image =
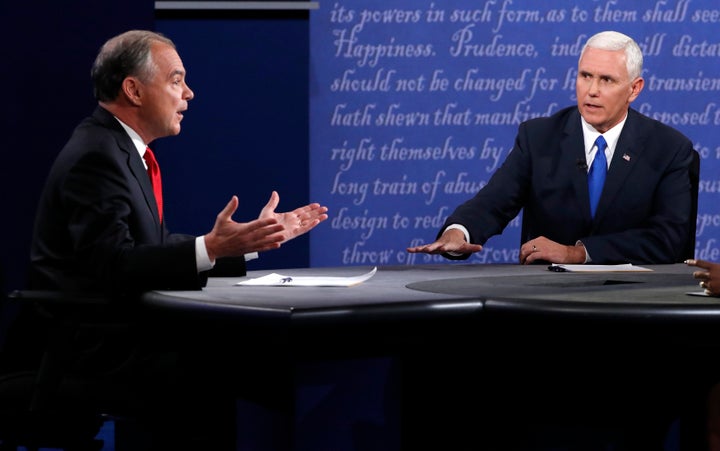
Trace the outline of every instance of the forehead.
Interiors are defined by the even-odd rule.
[[[588,47],[585,51],[578,65],[580,71],[600,75],[607,75],[615,77],[624,78],[628,76],[626,61],[626,56],[624,50],[605,50]]]
[[[178,74],[185,75],[185,70],[182,61],[176,50],[171,46],[160,42],[152,43],[151,50],[152,57],[157,69],[156,75],[163,77],[170,77]]]

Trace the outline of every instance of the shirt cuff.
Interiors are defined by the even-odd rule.
[[[585,252],[585,264],[593,262],[592,261],[592,259],[591,259],[587,250],[587,249],[582,242],[583,241],[578,240],[575,245],[578,246],[582,246]]]
[[[215,262],[210,260],[207,250],[205,245],[204,236],[196,237],[195,245],[196,259],[196,264],[198,273],[212,269],[214,266]],[[259,258],[258,252],[251,252],[253,253],[244,254],[244,260],[247,261],[253,260]]]
[[[209,270],[213,268],[215,262],[210,260],[206,247],[205,243],[204,236],[196,237],[195,244],[196,264],[198,273]]]
[[[465,239],[466,242],[470,242],[469,232],[468,231],[463,225],[457,224],[451,224],[442,232],[444,233],[449,230],[453,229],[457,229],[462,231],[464,235]],[[462,256],[463,254],[455,252],[447,252],[447,254],[456,257]]]

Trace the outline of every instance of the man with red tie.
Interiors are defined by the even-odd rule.
[[[222,257],[236,257],[277,248],[283,243],[308,231],[327,218],[327,208],[313,203],[286,213],[274,212],[280,197],[274,192],[257,220],[244,223],[233,222],[232,217],[239,204],[235,195],[219,215],[213,229],[204,236],[194,237],[169,233],[162,215],[161,188],[153,185],[147,171],[146,156],[153,155],[148,146],[156,139],[179,134],[184,113],[194,94],[186,82],[183,64],[172,41],[158,34],[145,31],[130,31],[109,40],[102,48],[92,68],[95,95],[99,104],[93,114],[78,126],[52,166],[37,212],[31,255],[30,284],[32,288],[107,292],[113,294],[159,289],[198,289],[204,285],[208,271]]]
[[[327,218],[327,208],[315,202],[284,213],[275,212],[280,197],[274,191],[257,219],[241,224],[231,219],[239,204],[235,195],[217,216],[213,229],[201,237],[169,233],[163,210],[160,168],[149,146],[159,138],[180,134],[182,117],[194,95],[187,83],[185,69],[172,41],[155,32],[132,30],[109,39],[101,48],[90,71],[98,106],[76,129],[52,165],[37,211],[31,251],[29,286],[35,290],[53,290],[72,293],[101,293],[131,306],[134,295],[153,289],[199,289],[206,284],[208,273],[230,259],[236,275],[245,275],[245,256],[280,247],[283,243],[305,233]],[[110,376],[128,381],[144,399],[143,433],[151,435],[138,449],[233,449],[236,389],[257,390],[244,382],[255,367],[268,368],[252,363],[239,374],[231,372],[241,347],[245,357],[255,348],[228,338],[234,328],[194,321],[165,330],[157,321],[148,321],[143,311],[135,315],[139,324],[109,348],[105,336],[97,340],[96,357],[104,361],[115,360],[123,364]],[[21,314],[11,333],[8,347],[27,364],[36,367],[45,344],[45,329],[34,316]]]

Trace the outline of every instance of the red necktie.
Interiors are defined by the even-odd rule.
[[[150,178],[159,213],[159,218],[162,223],[163,211],[162,187],[160,170],[154,155],[150,148],[148,146],[144,155],[145,161],[147,165],[147,171]]]

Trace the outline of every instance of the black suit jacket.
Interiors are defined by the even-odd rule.
[[[115,294],[158,289],[199,289],[206,283],[207,273],[197,274],[194,237],[169,233],[164,223],[160,223],[151,183],[140,156],[130,138],[116,119],[105,109],[98,107],[91,116],[80,123],[52,166],[38,206],[31,252],[30,287],[34,289],[104,292]],[[244,274],[244,262],[239,261],[238,273]]]
[[[595,218],[591,218],[587,182],[587,170],[581,119],[577,107],[568,107],[549,117],[532,119],[520,125],[514,146],[505,161],[488,182],[473,198],[462,204],[449,216],[442,230],[452,223],[462,224],[468,229],[473,243],[484,244],[491,236],[501,233],[508,223],[523,209],[523,243],[540,235],[565,245],[572,245],[581,239],[594,263],[601,264],[623,263],[648,264],[662,264],[680,262],[690,233],[691,209],[691,188],[689,170],[694,152],[691,141],[679,132],[631,109],[617,144],[597,210]]]

